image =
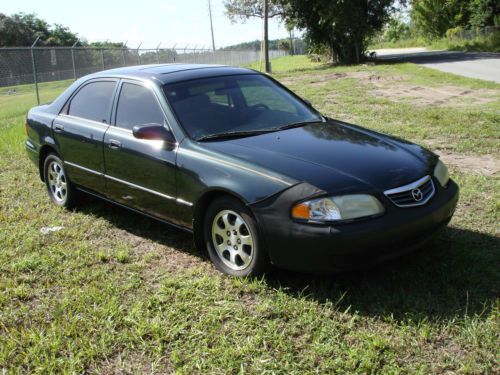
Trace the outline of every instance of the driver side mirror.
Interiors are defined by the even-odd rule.
[[[311,102],[310,101],[306,99],[302,99],[304,103],[305,102],[309,107],[313,107]]]
[[[164,126],[160,124],[151,123],[153,124],[147,124],[134,126],[132,130],[133,136],[138,139],[151,140],[159,140],[164,141],[167,145],[172,146],[176,144],[176,140],[171,131]]]

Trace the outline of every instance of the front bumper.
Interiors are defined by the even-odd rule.
[[[304,224],[293,221],[290,217],[291,198],[294,194],[291,188],[282,195],[252,207],[262,233],[272,263],[279,267],[298,271],[316,273],[328,273],[361,268],[388,260],[412,251],[424,245],[436,232],[450,221],[458,202],[459,188],[451,179],[447,188],[437,187],[435,196],[425,205],[411,208],[399,208],[388,202],[385,204],[386,210],[384,215],[376,218],[335,225],[320,225]]]

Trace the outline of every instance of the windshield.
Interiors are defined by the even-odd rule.
[[[232,133],[250,134],[268,131],[293,124],[322,121],[321,116],[291,94],[268,78],[259,74],[247,74],[206,78],[165,85],[164,91],[180,122],[191,138],[198,139],[219,134]]]

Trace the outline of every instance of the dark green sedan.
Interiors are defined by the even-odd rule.
[[[415,144],[323,116],[308,103],[271,78],[249,69],[221,66],[172,64],[129,67],[105,71],[83,77],[73,84],[52,103],[32,108],[28,113],[26,125],[28,154],[35,164],[52,200],[56,205],[68,207],[77,204],[81,193],[90,194],[191,232],[198,247],[207,252],[218,269],[230,275],[251,276],[263,273],[271,265],[300,271],[328,273],[379,263],[420,247],[451,220],[458,198],[458,187],[449,177],[446,167],[435,154]]]

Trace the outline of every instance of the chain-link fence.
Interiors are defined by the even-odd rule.
[[[488,36],[495,33],[500,33],[500,26],[489,26],[482,28],[477,28],[468,30],[460,28],[460,27],[448,30],[446,34],[447,37],[452,40],[458,40],[462,39],[469,40]]]
[[[34,84],[38,102],[40,102],[38,84],[45,82],[75,80],[80,77],[98,71],[125,66],[148,64],[181,63],[220,64],[238,66],[251,64],[260,60],[260,51],[242,51],[177,48],[147,49],[110,48],[68,47],[24,47],[22,48],[0,48],[0,87],[9,87],[8,92],[16,92],[16,88],[11,86]],[[270,58],[284,56],[288,52],[280,50],[270,50]]]

